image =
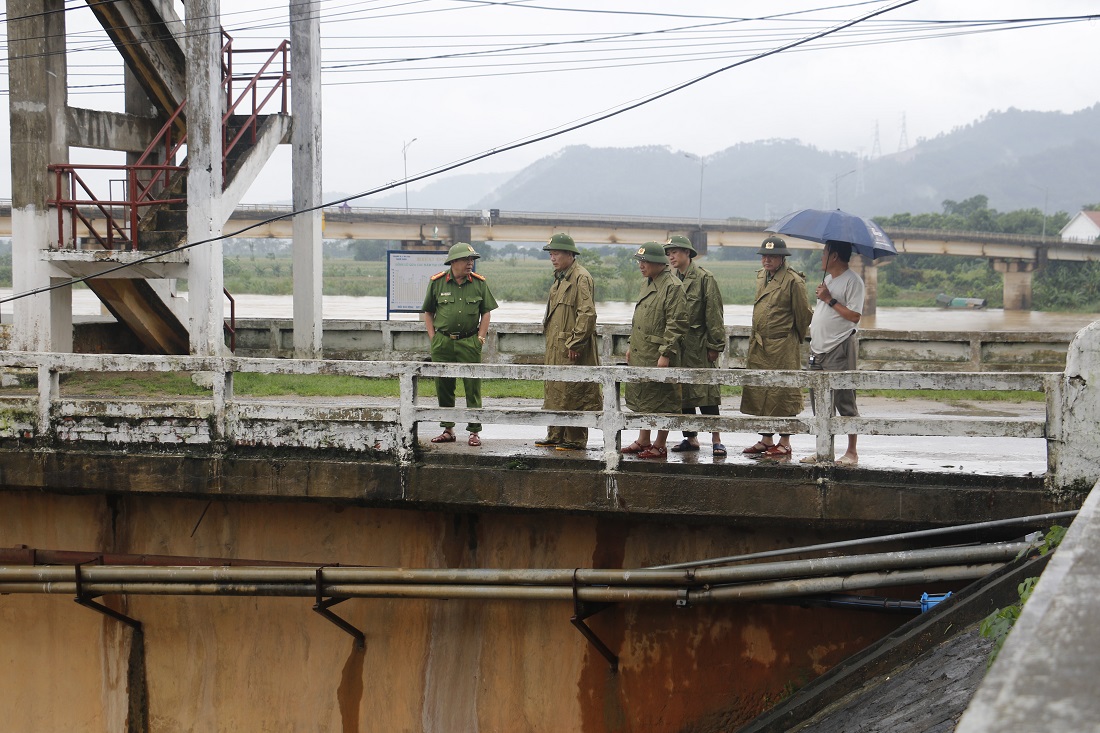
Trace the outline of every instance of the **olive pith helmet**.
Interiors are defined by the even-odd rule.
[[[480,258],[480,254],[468,243],[462,242],[457,242],[449,250],[444,264],[448,264],[457,259],[461,259],[471,257],[475,259]]]
[[[640,247],[634,255],[635,260],[668,265],[668,260],[663,247],[660,243],[652,241],[644,244]]]
[[[664,249],[667,253],[668,249],[677,248],[688,250],[692,259],[699,254],[691,243],[688,237],[681,235],[672,235],[664,245]]]
[[[768,255],[788,257],[791,254],[787,247],[785,240],[777,236],[770,236],[763,241],[761,248],[756,251],[757,255]]]
[[[580,254],[574,240],[570,235],[563,233],[556,233],[549,239],[547,244],[543,247],[543,251],[563,251],[570,252],[574,254]]]

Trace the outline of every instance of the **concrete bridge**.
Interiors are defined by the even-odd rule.
[[[684,218],[435,209],[396,209],[357,207],[325,207],[322,229],[324,239],[400,240],[407,247],[444,248],[457,241],[514,242],[545,242],[553,233],[564,231],[586,245],[636,245],[649,241],[666,241],[672,234],[687,234],[702,253],[710,247],[758,248],[764,228],[773,222],[738,219],[704,219]],[[925,230],[893,230],[889,232],[900,253],[984,257],[1004,276],[1004,302],[1006,310],[1030,310],[1031,302],[1031,274],[1048,261],[1094,261],[1100,258],[1100,248],[1091,244],[1063,242],[1035,236],[976,232]],[[226,221],[226,232],[246,230],[240,236],[292,239],[294,218],[290,206],[266,205],[239,205]],[[82,275],[97,265],[102,269],[147,256],[148,252],[87,252],[84,257],[68,251],[48,256],[59,263],[78,261]],[[189,262],[186,251],[140,265],[132,271],[144,277],[184,277]],[[856,266],[867,284],[870,314],[877,304],[877,265],[857,258]],[[0,236],[11,236],[10,203],[0,202]],[[817,243],[790,238],[791,249],[818,250]],[[91,224],[102,223],[99,212],[90,208],[84,213]],[[79,226],[74,234],[82,237]]]

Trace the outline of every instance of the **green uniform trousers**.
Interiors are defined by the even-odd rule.
[[[476,334],[464,339],[453,339],[437,331],[431,343],[430,357],[434,363],[481,363],[482,346]],[[446,377],[437,377],[436,382],[438,405],[442,407],[455,407],[455,398],[456,378]],[[477,378],[462,378],[467,408],[478,408],[482,407],[481,390],[481,380]],[[480,423],[468,423],[467,432],[479,433],[483,427]],[[455,427],[455,422],[441,422],[442,427],[451,428]]]

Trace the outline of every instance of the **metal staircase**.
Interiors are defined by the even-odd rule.
[[[87,0],[91,8],[117,46],[134,76],[166,122],[141,156],[132,164],[117,166],[50,165],[55,194],[48,203],[56,208],[58,239],[50,260],[75,275],[87,260],[83,247],[106,252],[95,260],[126,262],[127,253],[171,250],[186,242],[187,216],[187,161],[176,162],[186,142],[185,66],[183,52],[171,28],[182,24],[178,19],[162,17],[160,4],[151,0]],[[242,195],[274,147],[289,140],[289,43],[285,40],[275,49],[233,49],[233,39],[223,32],[223,81],[225,108],[222,121],[223,177],[226,195]],[[186,354],[190,350],[186,319],[175,312],[166,289],[153,280],[119,278],[95,278],[85,281],[109,311],[153,353]],[[97,196],[83,174],[93,170],[126,183],[123,196]],[[234,72],[234,61],[244,55],[266,54],[254,73],[242,76]],[[233,300],[226,291],[231,309],[226,331],[233,345]],[[273,101],[280,105],[276,112],[264,114],[264,108]],[[186,263],[186,254],[174,260],[177,273]]]

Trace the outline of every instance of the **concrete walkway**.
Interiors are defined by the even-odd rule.
[[[1045,441],[1038,439],[885,436],[862,436],[859,440],[860,466],[867,469],[940,473],[962,473],[974,475],[1042,476],[1047,466]],[[534,442],[546,434],[542,429],[530,426],[485,425],[481,434],[482,448],[467,447],[464,425],[458,424],[457,443],[433,445],[428,440],[441,432],[433,423],[422,423],[419,430],[423,450],[443,453],[479,451],[483,454],[507,456],[537,455],[546,458],[566,460],[578,458],[599,459],[602,448],[602,432],[590,430],[588,451],[559,451],[534,446]],[[930,400],[859,397],[859,406],[863,416],[954,416],[986,419],[993,421],[1044,418],[1044,403],[972,402],[960,403]],[[728,451],[728,458],[714,457],[710,447],[710,434],[700,435],[702,447],[699,452],[669,453],[667,463],[698,463],[753,464],[760,461],[741,454],[742,449],[756,442],[758,434],[723,434],[722,440]],[[793,462],[814,453],[815,439],[813,435],[794,435],[791,440],[794,451]],[[539,407],[542,401],[485,398],[484,407]],[[846,438],[838,437],[835,442],[837,457],[845,451]],[[624,431],[622,439],[624,446],[636,437],[636,431]],[[668,447],[680,443],[680,432],[669,435]],[[723,414],[735,414],[736,408],[728,405],[722,408]]]

